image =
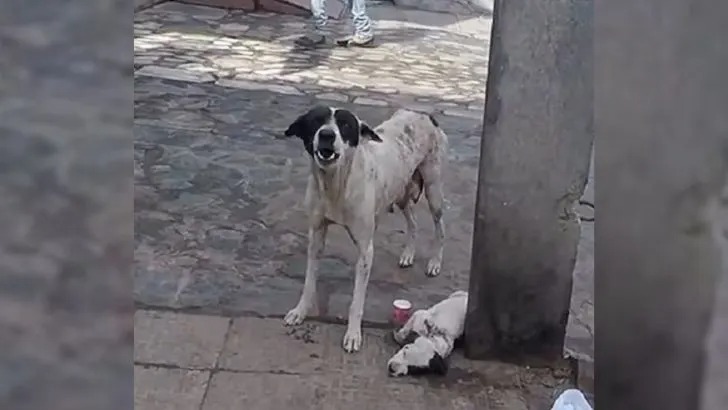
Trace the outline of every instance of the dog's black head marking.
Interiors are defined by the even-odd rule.
[[[360,137],[364,137],[370,140],[378,142],[382,141],[378,134],[371,129],[367,124],[361,121],[351,112],[345,109],[337,109],[334,113],[334,118],[343,140],[350,146],[357,147],[360,141]]]
[[[345,109],[333,109],[327,106],[321,105],[317,105],[306,113],[297,118],[288,128],[285,132],[285,137],[296,136],[302,139],[306,150],[310,155],[314,156],[314,138],[318,130],[328,123],[333,123],[338,130],[344,143],[351,147],[358,146],[362,138],[378,142],[382,141],[378,134],[365,123],[361,121],[351,112]]]
[[[429,360],[429,367],[432,372],[439,375],[446,375],[448,370],[448,363],[439,353],[435,353],[433,357]]]
[[[409,375],[416,376],[429,374],[446,375],[448,370],[448,363],[439,353],[435,352],[433,356],[429,361],[428,366],[415,366],[411,365],[407,367],[407,374]]]
[[[299,117],[289,126],[285,132],[285,137],[298,136],[303,142],[305,148],[309,155],[313,155],[313,143],[314,137],[319,128],[320,128],[330,120],[332,111],[328,106],[318,105]]]

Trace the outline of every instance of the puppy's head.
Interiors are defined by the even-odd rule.
[[[413,343],[405,345],[388,361],[388,369],[389,375],[395,377],[407,375],[435,374],[444,375],[447,373],[448,367],[446,360],[436,351],[435,345],[431,339],[426,337],[418,337]]]
[[[333,167],[349,156],[358,145],[370,141],[382,142],[381,138],[365,123],[354,114],[348,110],[319,105],[297,118],[288,128],[285,132],[286,137],[296,136],[302,139],[305,149],[321,169]]]
[[[393,335],[396,342],[401,346],[411,343],[419,336],[428,336],[428,328],[427,323],[431,322],[430,313],[426,310],[421,309],[413,312],[407,322],[399,329],[395,331]]]

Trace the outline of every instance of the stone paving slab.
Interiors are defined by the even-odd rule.
[[[569,386],[569,367],[564,363],[557,363],[549,368],[524,368],[506,363],[469,361],[457,350],[451,359],[450,371],[445,377],[389,378],[386,374],[386,361],[397,350],[388,330],[364,328],[365,342],[361,353],[345,354],[340,346],[345,326],[316,323],[310,323],[294,328],[286,328],[280,319],[265,319],[250,317],[234,318],[227,342],[218,353],[221,359],[207,369],[189,369],[184,366],[188,356],[179,349],[161,362],[137,362],[135,373],[135,402],[137,410],[195,409],[218,410],[234,408],[270,410],[287,409],[423,409],[427,410],[456,409],[546,409],[556,394]],[[168,343],[154,335],[159,332],[200,339],[207,330],[205,326],[187,327],[188,323],[218,322],[219,318],[166,312],[155,327],[135,327],[136,337],[149,341],[151,350],[161,351]],[[138,312],[139,316],[154,316],[154,312]]]
[[[136,361],[163,364],[175,364],[188,368],[209,368],[215,365],[217,359],[230,324],[230,319],[219,317],[209,317],[185,315],[178,315],[168,312],[137,311],[135,315],[135,322],[134,355]]]
[[[231,408],[265,410],[300,409],[312,409],[321,408],[323,390],[318,380],[310,377],[297,375],[219,372],[215,374],[210,382],[209,393],[201,410],[227,410]]]
[[[185,369],[151,368],[145,368],[141,366],[135,366],[134,373],[134,410],[199,410],[210,376],[208,371],[189,370]]]
[[[325,346],[321,342],[327,335],[322,334],[324,329],[320,326],[309,323],[305,323],[299,327],[292,328],[284,327],[281,321],[258,318],[248,318],[244,320],[235,320],[219,362],[221,368],[232,370],[252,372],[280,372],[300,374],[308,374],[317,372],[322,370],[325,364]],[[275,355],[262,355],[255,349],[250,349],[250,344],[260,340],[265,340],[266,349],[277,352]]]

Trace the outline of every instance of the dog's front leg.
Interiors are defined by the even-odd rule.
[[[365,298],[373,259],[373,237],[375,226],[374,221],[349,231],[358,248],[359,254],[355,269],[355,280],[353,294],[349,312],[347,330],[343,340],[343,346],[346,351],[350,353],[360,350],[362,342],[362,337],[361,324],[363,316]]]
[[[316,293],[316,287],[318,268],[318,262],[320,255],[324,248],[325,244],[326,235],[328,227],[321,218],[313,223],[309,229],[308,238],[307,263],[303,290],[299,301],[295,308],[289,311],[285,317],[284,320],[287,325],[296,325],[302,323],[312,306]]]

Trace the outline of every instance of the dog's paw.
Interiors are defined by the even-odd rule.
[[[399,260],[399,267],[404,268],[410,267],[412,266],[414,261],[415,253],[414,249],[409,248],[405,248],[402,253]]]
[[[429,277],[434,277],[440,274],[441,270],[441,261],[436,258],[432,258],[428,263],[426,271],[426,275]]]
[[[304,320],[306,316],[306,313],[304,309],[297,307],[288,312],[284,318],[284,323],[288,326],[292,326],[301,324]]]
[[[362,338],[361,329],[348,329],[343,339],[343,347],[346,352],[351,353],[359,351],[361,347],[362,342]]]

